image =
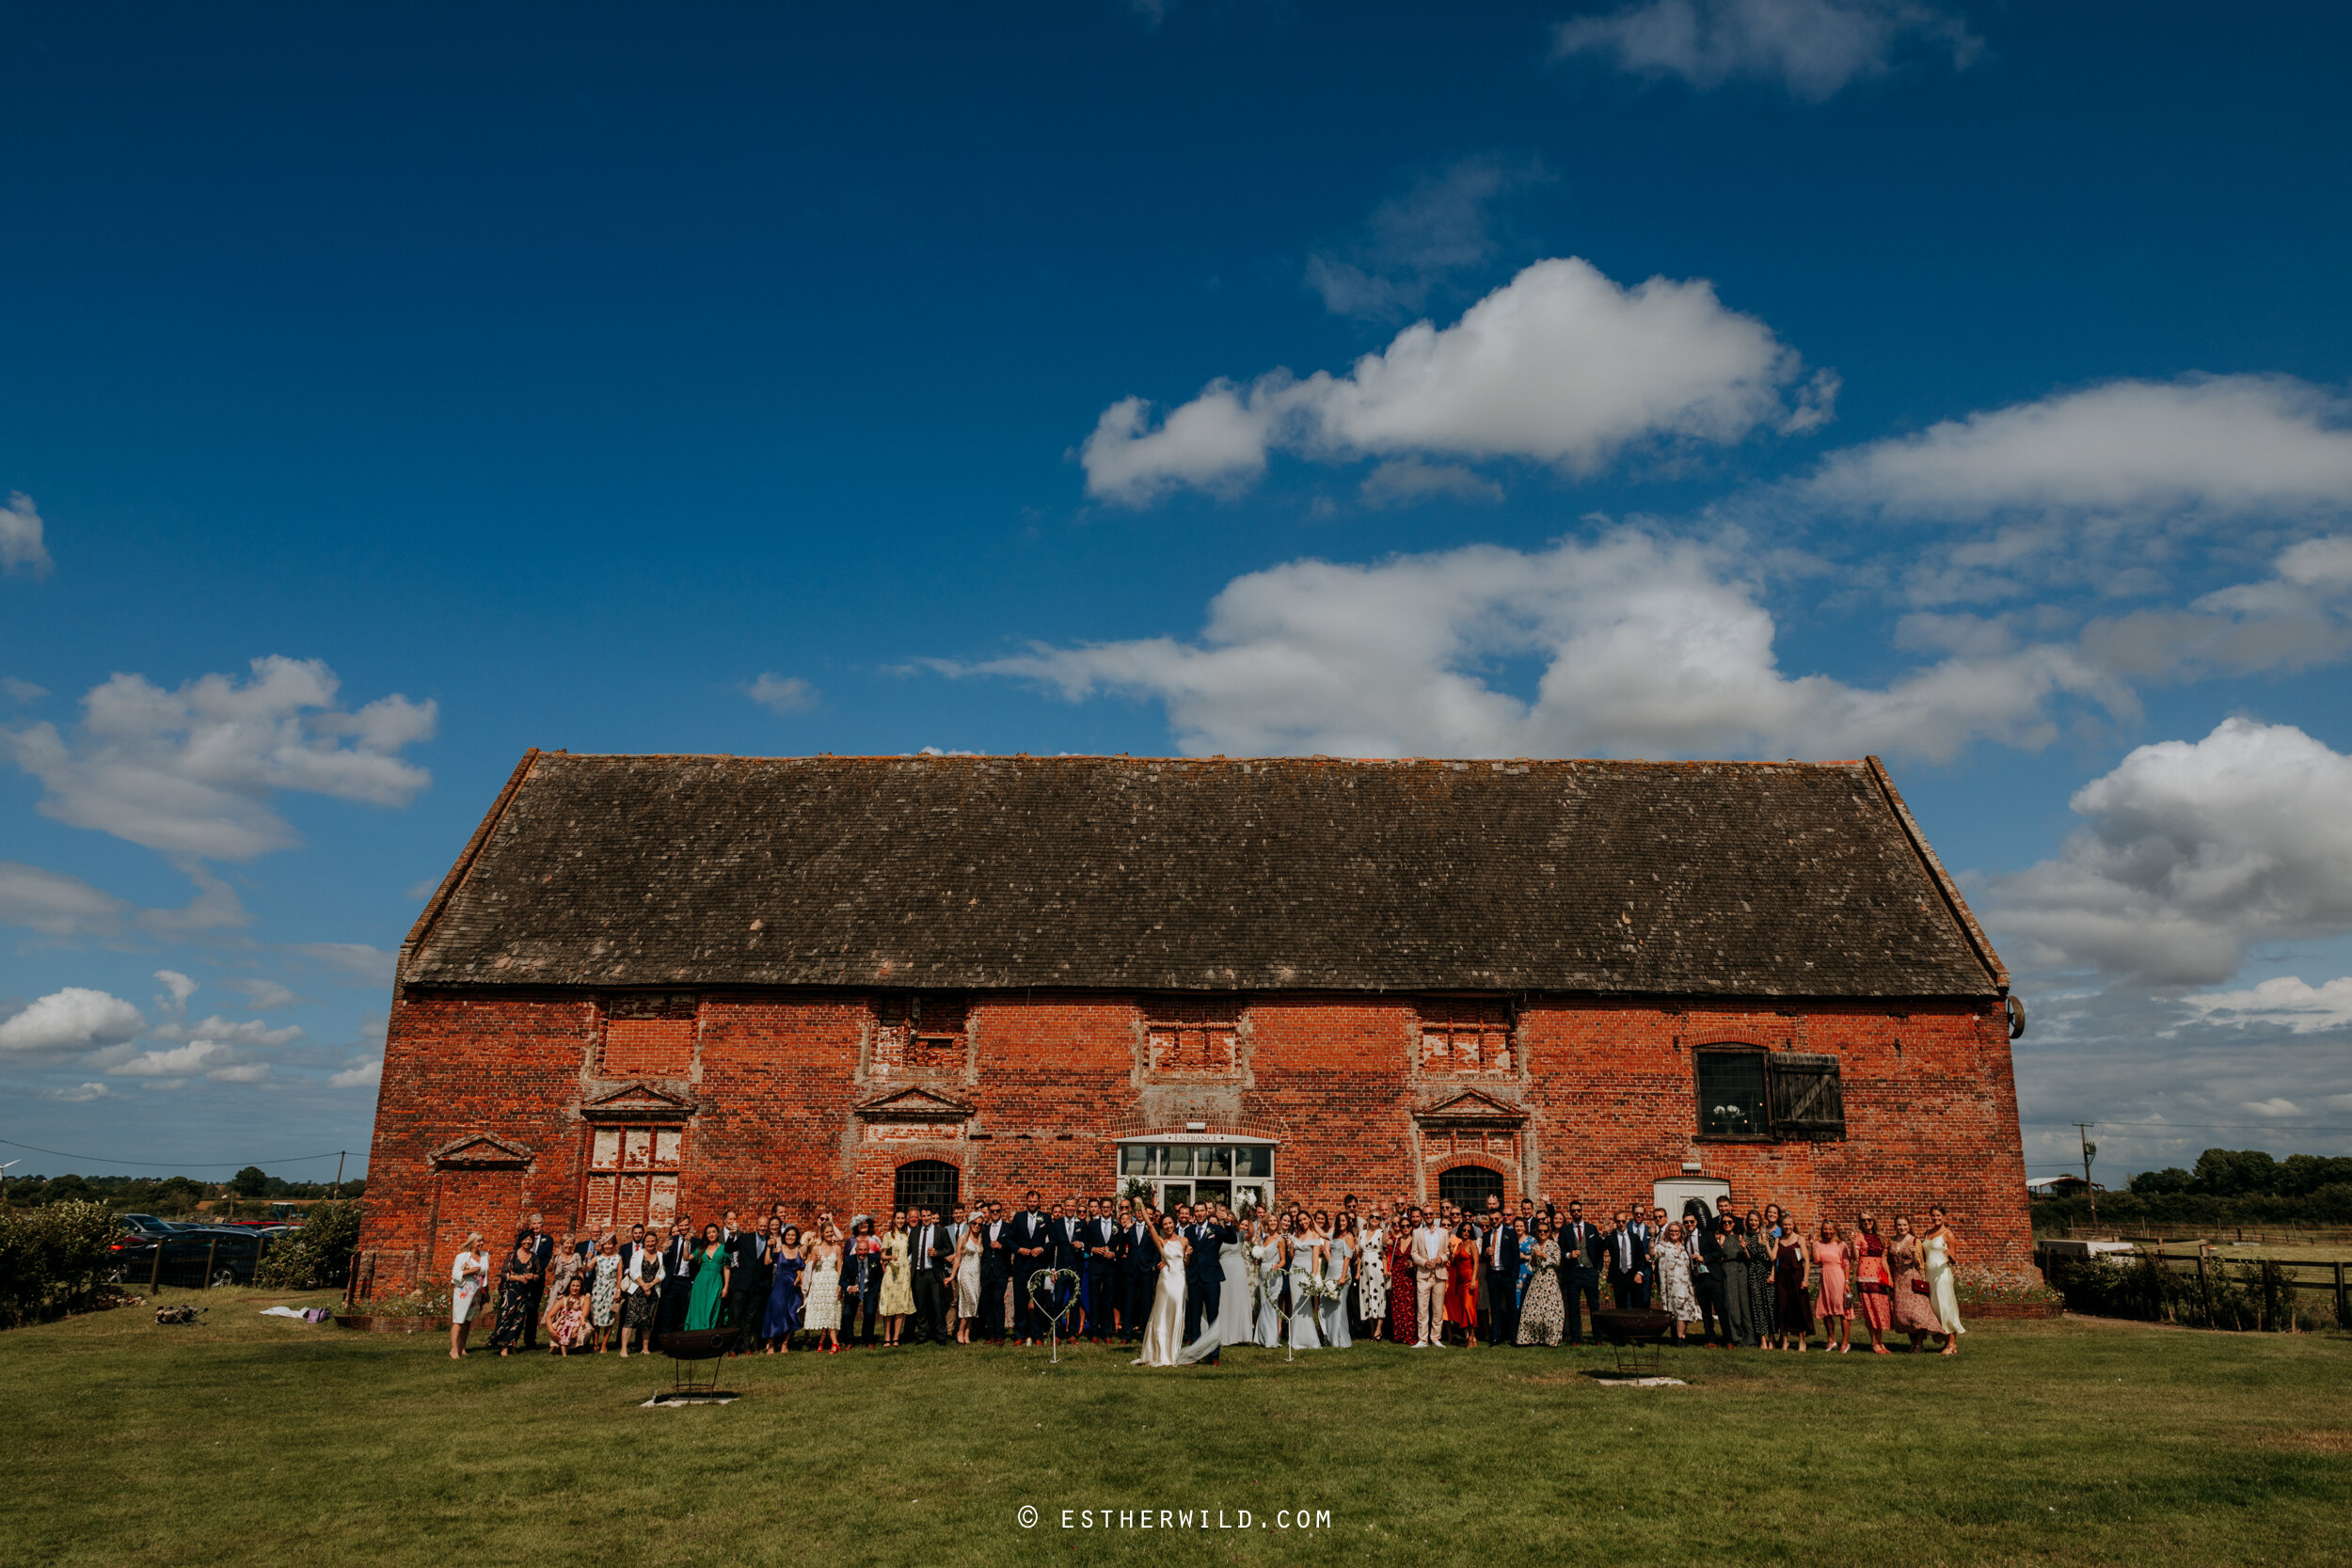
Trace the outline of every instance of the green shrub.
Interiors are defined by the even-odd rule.
[[[271,1242],[255,1275],[255,1283],[262,1288],[304,1290],[341,1286],[344,1282],[346,1265],[358,1242],[363,1205],[357,1201],[320,1203],[310,1211],[302,1226]]]
[[[14,1326],[86,1299],[95,1286],[119,1226],[112,1211],[102,1203],[68,1199],[51,1202],[33,1212],[0,1213],[0,1322]]]

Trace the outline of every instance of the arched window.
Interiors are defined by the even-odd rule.
[[[930,1209],[945,1216],[951,1216],[955,1212],[960,1187],[960,1171],[956,1165],[940,1161],[919,1160],[897,1167],[893,1208],[912,1212],[915,1209]]]
[[[1502,1196],[1504,1181],[1499,1173],[1482,1166],[1464,1164],[1449,1168],[1440,1173],[1438,1180],[1438,1195],[1441,1200],[1450,1201],[1470,1213],[1483,1213],[1488,1196]]]

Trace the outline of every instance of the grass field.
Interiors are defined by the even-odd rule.
[[[0,1335],[9,1484],[0,1490],[0,1562],[22,1563],[643,1563],[1141,1561],[1750,1562],[2343,1563],[2352,1560],[2352,1336],[2233,1336],[2085,1321],[1983,1324],[1955,1359],[1670,1352],[1681,1388],[1607,1388],[1581,1375],[1603,1353],[1358,1350],[1300,1356],[1236,1352],[1221,1370],[1142,1371],[1113,1352],[916,1351],[730,1361],[726,1380],[745,1396],[727,1407],[640,1408],[670,1369],[665,1360],[445,1359],[442,1337],[365,1335],[256,1316],[267,1294],[204,1292],[208,1323],[169,1329],[133,1308]],[[1250,1513],[1248,1528],[1062,1529],[1063,1508]],[[1275,1528],[1280,1511],[1328,1512],[1327,1528]]]

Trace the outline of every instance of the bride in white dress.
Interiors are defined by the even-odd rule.
[[[1154,1222],[1161,1256],[1157,1288],[1143,1344],[1143,1354],[1131,1365],[1172,1368],[1180,1364],[1184,1323],[1186,1244],[1170,1215],[1161,1214]]]

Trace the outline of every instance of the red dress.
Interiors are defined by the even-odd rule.
[[[1464,1326],[1474,1334],[1477,1319],[1476,1307],[1478,1257],[1474,1246],[1457,1240],[1448,1266],[1448,1285],[1445,1294],[1446,1322]]]
[[[1406,1232],[1406,1239],[1391,1248],[1388,1256],[1391,1333],[1395,1343],[1409,1346],[1417,1341],[1414,1279],[1409,1245],[1409,1232]]]

